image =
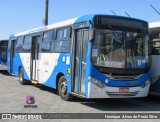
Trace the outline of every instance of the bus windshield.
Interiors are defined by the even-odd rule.
[[[108,29],[96,29],[94,39],[92,45],[92,63],[97,66],[113,68],[130,69],[145,69],[149,67],[149,56],[148,51],[149,51],[148,47],[149,39],[148,33],[144,32],[134,31],[112,30]]]

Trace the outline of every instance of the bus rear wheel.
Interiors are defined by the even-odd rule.
[[[24,80],[24,73],[22,68],[20,68],[19,73],[19,80],[20,84],[25,85],[27,84],[27,81]]]
[[[58,92],[62,100],[69,101],[73,99],[73,96],[71,94],[67,93],[67,81],[65,77],[63,76],[61,76],[58,83]]]

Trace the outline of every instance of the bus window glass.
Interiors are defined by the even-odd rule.
[[[64,32],[63,37],[66,38],[67,37],[67,33],[68,29],[64,29]]]
[[[28,53],[31,51],[31,44],[27,44],[23,45],[23,52]]]
[[[71,48],[71,40],[67,40],[62,42],[61,52],[70,52]]]
[[[41,52],[43,53],[52,51],[51,50],[51,43],[49,42],[44,42],[46,43],[42,43],[41,46]]]
[[[23,44],[23,37],[18,37],[17,44]]]
[[[56,40],[62,40],[70,38],[70,28],[68,27],[69,28],[58,29],[57,32],[57,36]]]
[[[48,31],[44,33],[43,38],[43,42],[45,42],[52,41],[54,36],[54,31],[52,30],[53,31]]]
[[[83,57],[82,59],[84,60],[82,61],[86,63],[86,58],[88,46],[88,38],[89,40],[88,30],[85,30],[83,33],[83,44],[82,47],[83,45],[82,50],[83,55],[82,53]]]
[[[105,30],[101,29],[103,30],[96,30],[95,35],[95,41],[93,42],[92,51],[92,60],[96,65],[109,67],[116,68],[136,68],[134,69],[141,68],[147,68],[148,66],[148,45],[149,39],[148,34],[144,33],[132,32],[121,31],[111,30]]]
[[[15,52],[18,53],[22,53],[23,51],[23,45],[19,44],[17,44],[16,47]]]
[[[160,53],[160,31],[152,31],[151,34],[152,41],[151,44],[151,54],[154,55],[159,55]]]
[[[56,52],[70,52],[71,48],[71,41],[70,40],[67,40],[63,41],[58,41],[52,42],[52,44],[51,51]]]
[[[29,35],[27,35],[26,37],[25,35],[24,44],[28,44],[31,43],[32,37]]]
[[[63,38],[63,34],[62,36],[63,32],[63,30],[61,29],[57,31],[57,36],[56,40],[59,40]]]
[[[70,32],[70,28],[68,27],[66,28],[58,29],[57,32],[56,40],[53,41],[51,45],[51,51],[54,52],[70,52],[71,48],[71,43]]]

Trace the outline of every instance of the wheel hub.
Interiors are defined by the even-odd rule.
[[[67,86],[66,82],[62,82],[60,87],[61,89],[61,94],[62,92],[64,96],[65,95],[67,91]]]

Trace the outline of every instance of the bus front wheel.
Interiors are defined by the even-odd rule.
[[[25,85],[28,83],[24,80],[24,73],[22,68],[20,68],[19,73],[19,80],[20,84]]]
[[[73,99],[73,96],[67,92],[67,81],[65,77],[63,76],[61,77],[60,78],[58,84],[58,92],[61,98],[66,101],[69,101]]]

